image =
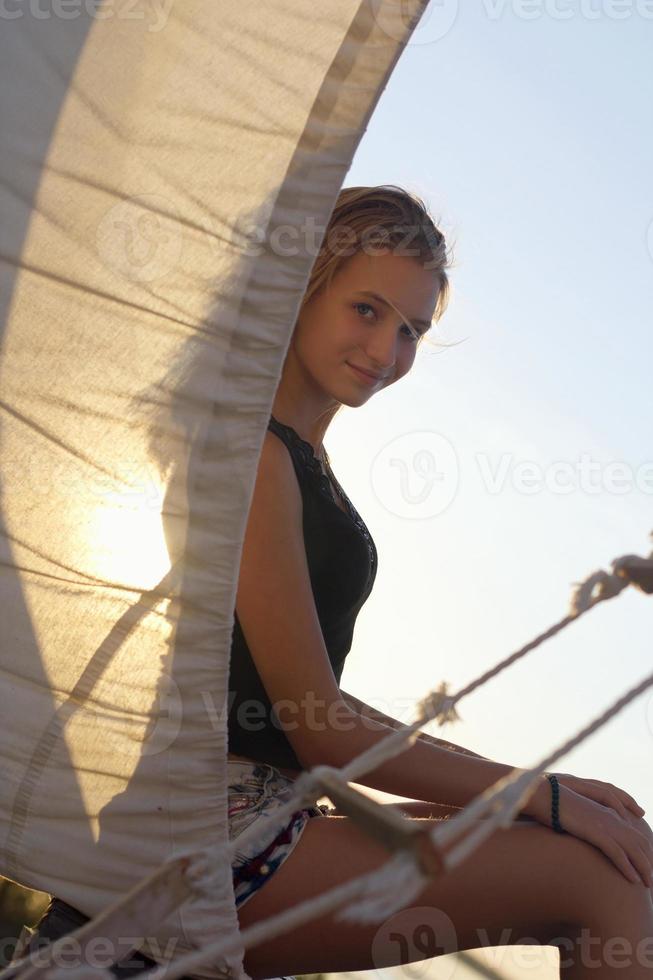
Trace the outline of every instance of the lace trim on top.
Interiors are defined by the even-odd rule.
[[[270,420],[277,426],[284,430],[289,434],[307,469],[316,477],[320,489],[333,505],[342,513],[333,497],[329,475],[325,474],[320,461],[315,455],[312,445],[301,437],[292,427],[281,422],[271,415]],[[366,541],[370,560],[370,579],[373,575],[377,562],[377,554],[375,544],[366,525],[340,485],[332,470],[325,449],[325,460],[327,468],[336,490],[346,506],[348,514]]]

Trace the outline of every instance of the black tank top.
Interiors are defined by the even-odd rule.
[[[377,551],[369,531],[328,467],[332,482],[336,484],[346,505],[347,514],[338,506],[331,491],[329,477],[325,475],[311,445],[300,437],[294,429],[271,416],[267,427],[284,442],[290,453],[300,488],[303,506],[303,533],[310,579],[317,612],[334,675],[339,683],[346,657],[350,650],[356,617],[372,591],[377,569]],[[303,769],[273,710],[247,645],[236,612],[232,639],[229,682],[228,752],[285,768]],[[292,720],[293,714],[283,707],[280,713],[281,725]]]

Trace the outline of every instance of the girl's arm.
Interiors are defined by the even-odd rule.
[[[374,720],[394,729],[404,727],[400,721],[382,712],[341,689],[341,694],[347,705],[360,715],[370,717]],[[418,739],[437,745],[442,748],[487,761],[491,761],[468,749],[430,735],[424,732],[419,732]],[[527,805],[515,819],[522,821],[533,821],[533,817],[528,814],[529,806]],[[437,805],[437,800],[428,801]],[[534,796],[529,802],[532,806]]]
[[[370,718],[391,728],[396,729],[404,726],[401,721],[385,714],[378,709],[362,701],[356,697],[341,689],[342,698],[349,704],[351,708],[359,714]],[[422,731],[418,733],[418,738],[449,750],[481,759],[490,760],[468,749],[451,742],[440,739]]]
[[[474,754],[457,752],[438,744],[438,740],[419,738],[411,745],[354,781],[360,784],[395,796],[458,807],[464,807],[500,779],[510,774],[515,766],[497,763]],[[369,713],[359,714],[347,700],[350,696],[340,691],[340,702],[327,705],[328,724],[322,727],[321,737],[313,744],[313,751],[305,756],[304,763],[307,769],[320,764],[341,768],[386,737],[398,724],[387,725],[370,717]],[[532,795],[516,816],[534,817],[544,822],[550,803],[550,786],[543,775]]]

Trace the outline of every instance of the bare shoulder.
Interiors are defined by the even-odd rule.
[[[283,477],[296,484],[297,480],[290,450],[283,438],[271,429],[266,429],[259,461],[259,472],[262,466],[275,468],[279,476]]]
[[[326,706],[343,700],[329,657],[315,604],[303,534],[301,492],[288,447],[274,433],[267,431],[260,456],[243,545],[236,602],[238,618],[261,680],[283,730],[302,764],[310,763],[317,749],[315,728],[306,711],[307,697],[319,699]]]

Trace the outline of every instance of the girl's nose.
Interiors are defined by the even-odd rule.
[[[389,331],[379,331],[369,338],[365,348],[365,352],[367,357],[376,370],[385,374],[389,373],[395,365],[396,357],[396,348],[397,340],[396,335]]]

